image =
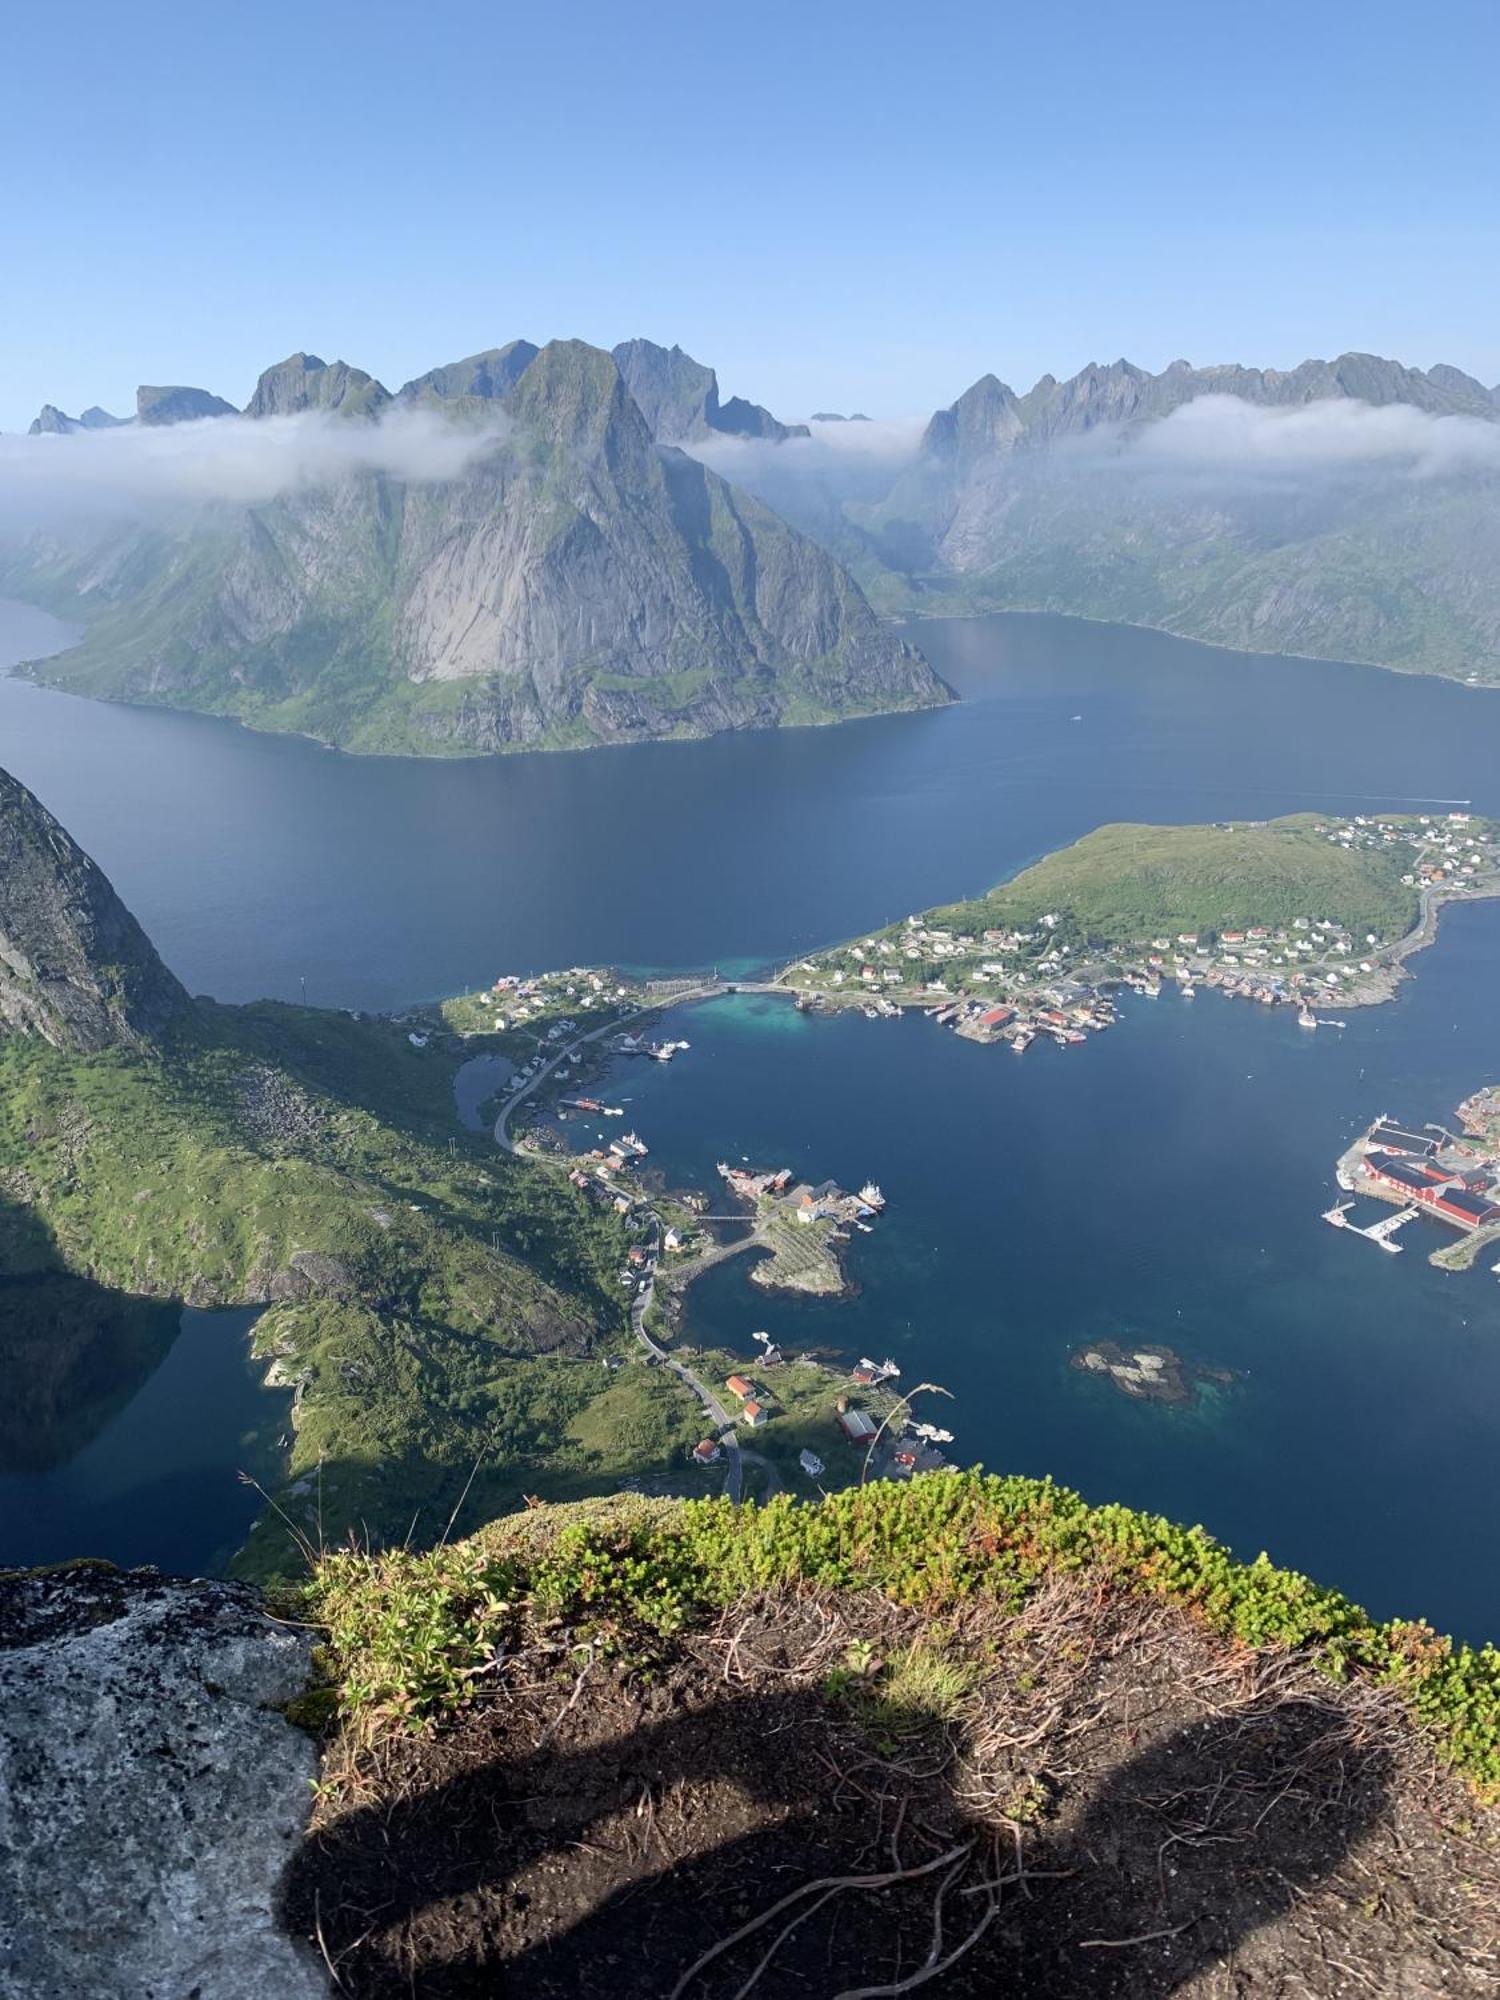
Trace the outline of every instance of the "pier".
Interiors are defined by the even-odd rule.
[[[1346,1202],[1336,1205],[1323,1213],[1323,1220],[1333,1226],[1362,1236],[1375,1243],[1383,1250],[1392,1254],[1399,1254],[1406,1247],[1395,1240],[1397,1233],[1420,1214],[1421,1210],[1415,1206],[1407,1206],[1373,1224],[1361,1227],[1348,1221],[1348,1214],[1354,1203]]]

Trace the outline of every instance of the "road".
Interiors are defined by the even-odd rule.
[[[728,1460],[725,1493],[737,1505],[743,1496],[743,1467],[747,1458],[766,1469],[768,1498],[780,1489],[780,1479],[773,1466],[758,1454],[742,1453],[734,1428],[734,1418],[706,1383],[681,1360],[659,1345],[645,1329],[645,1318],[654,1299],[654,1273],[632,1301],[630,1312],[632,1329],[650,1355],[667,1368],[697,1397]],[[583,1044],[624,1030],[630,1021],[661,1010],[652,1008],[626,1015],[572,1039],[501,1107],[494,1126],[494,1139],[501,1149],[514,1155],[518,1150],[509,1137],[509,1122],[517,1107],[551,1076],[566,1056]],[[717,982],[673,996],[672,1004],[715,996],[730,989]],[[661,1220],[652,1209],[651,1216],[656,1229],[656,1251],[660,1254]]]
[[[697,1397],[728,1460],[725,1492],[732,1502],[738,1504],[742,1500],[744,1458],[734,1428],[734,1418],[710,1388],[686,1363],[658,1344],[645,1329],[645,1319],[654,1298],[654,1274],[635,1298],[631,1307],[631,1321],[634,1332],[650,1355],[667,1368]],[[756,1454],[757,1463],[765,1463]]]
[[[514,1154],[517,1149],[510,1141],[508,1129],[510,1120],[517,1107],[536,1091],[556,1070],[566,1057],[578,1048],[606,1035],[623,1033],[631,1022],[662,1011],[661,1007],[653,1006],[622,1015],[587,1033],[573,1037],[525,1084],[510,1096],[502,1106],[494,1127],[495,1141],[503,1150]],[[729,989],[721,983],[714,982],[673,995],[670,1004],[674,1006],[700,999],[715,997]]]

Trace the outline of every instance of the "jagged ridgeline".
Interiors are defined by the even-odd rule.
[[[1500,681],[1500,395],[1451,365],[1422,370],[1374,355],[1350,353],[1284,370],[1176,363],[1156,374],[1124,361],[1087,367],[1065,382],[1047,374],[1023,394],[989,373],[931,418],[918,450],[879,500],[850,507],[839,547],[881,605],[933,614],[1011,609],[1046,610],[1151,626],[1238,648],[1353,660],[1489,683]]]
[[[157,505],[83,525],[74,517],[0,548],[0,583],[88,621],[82,645],[36,669],[50,681],[87,693],[232,716],[356,749],[432,753],[570,746],[849,716],[930,704],[947,693],[922,656],[877,618],[853,579],[822,548],[670,441],[726,434],[787,438],[770,414],[736,398],[721,406],[713,373],[678,353],[632,342],[617,357],[577,341],[516,343],[431,371],[393,397],[372,377],[343,363],[297,353],[262,376],[243,418],[256,423],[312,414],[403,433],[409,446],[439,433],[451,449],[441,477],[415,458],[398,473],[378,450],[254,506],[221,500]],[[173,413],[203,422],[205,451],[227,406],[199,391],[143,391],[138,423],[173,421]],[[49,408],[35,428],[69,432],[114,426],[100,410],[75,421]],[[622,364],[654,419],[650,422],[621,375]],[[471,451],[451,453],[456,430],[470,437]],[[92,449],[92,440],[59,441],[54,450]]]
[[[624,1252],[616,1218],[593,1212],[564,1180],[510,1159],[454,1124],[450,1061],[414,1050],[396,1024],[274,1004],[230,1008],[188,998],[98,869],[23,785],[0,773],[0,1372],[21,1377],[40,1457],[78,1447],[118,1400],[99,1387],[138,1381],[170,1339],[147,1304],[262,1305],[255,1351],[299,1392],[288,1480],[318,1470],[323,1517],[337,1536],[364,1519],[377,1536],[436,1535],[477,1461],[484,1460],[470,1497],[488,1514],[513,1504],[554,1458],[589,1485],[568,1428],[613,1381],[597,1360],[601,1342],[629,1336],[609,1276]]]

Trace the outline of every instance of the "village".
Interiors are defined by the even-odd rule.
[[[1430,1218],[1454,1232],[1454,1241],[1432,1255],[1431,1261],[1446,1269],[1464,1269],[1475,1263],[1485,1247],[1500,1241],[1500,1087],[1487,1087],[1459,1107],[1460,1134],[1433,1123],[1412,1131],[1383,1114],[1340,1156],[1335,1173],[1340,1189],[1352,1199],[1336,1203],[1323,1214],[1329,1225],[1358,1234],[1392,1255],[1404,1249],[1398,1234],[1421,1218]],[[1358,1198],[1370,1196],[1394,1212],[1366,1224],[1356,1220]]]
[[[952,1434],[916,1420],[887,1387],[900,1373],[894,1362],[863,1361],[847,1372],[807,1356],[789,1357],[764,1332],[758,1374],[732,1369],[723,1396],[696,1370],[702,1359],[672,1337],[688,1286],[712,1265],[750,1249],[759,1251],[750,1280],[768,1289],[836,1297],[848,1289],[839,1255],[855,1229],[868,1233],[886,1206],[883,1191],[871,1180],[851,1194],[833,1181],[796,1180],[791,1169],[717,1165],[732,1210],[711,1216],[707,1197],[694,1191],[668,1192],[644,1178],[651,1149],[637,1131],[624,1129],[625,1106],[607,1101],[615,1087],[589,1081],[633,1058],[667,1063],[690,1050],[689,1041],[648,1033],[659,1009],[684,996],[577,969],[542,980],[499,978],[487,992],[449,1006],[446,1024],[488,1041],[522,1036],[525,1058],[495,1083],[495,1137],[507,1149],[554,1160],[580,1194],[619,1216],[627,1237],[618,1276],[646,1366],[665,1368],[696,1396],[712,1426],[688,1454],[698,1472],[725,1461],[729,1496],[744,1498],[746,1477],[763,1479],[766,1498],[797,1477],[825,1488],[864,1478],[903,1478],[944,1464],[939,1446]],[[582,1123],[596,1143],[581,1145],[567,1128]],[[740,1429],[756,1434],[760,1450],[739,1444]],[[611,1372],[625,1365],[623,1355],[603,1358]],[[715,1224],[734,1226],[734,1234],[713,1233]]]
[[[1128,942],[1099,945],[1065,909],[1043,912],[1028,928],[955,929],[942,913],[908,916],[902,924],[786,967],[779,980],[805,1011],[857,1008],[872,1020],[915,1010],[966,1038],[1023,1052],[1041,1036],[1062,1047],[1076,1046],[1117,1021],[1114,996],[1123,988],[1155,999],[1171,986],[1186,1001],[1206,990],[1268,1006],[1293,1006],[1302,1028],[1344,1025],[1318,1009],[1378,1004],[1394,994],[1409,954],[1431,940],[1442,901],[1500,890],[1500,840],[1493,825],[1457,809],[1447,814],[1386,818],[1357,815],[1326,820],[1319,832],[1342,850],[1405,860],[1400,882],[1415,893],[1419,923],[1399,939],[1351,929],[1314,909],[1285,921],[1161,931]]]
[[[841,1370],[805,1357],[786,1357],[766,1332],[751,1337],[763,1346],[759,1366],[738,1368],[726,1376],[724,1386],[736,1406],[729,1427],[746,1427],[764,1450],[753,1455],[767,1460],[767,1471],[776,1482],[799,1475],[821,1491],[867,1479],[903,1480],[949,1463],[940,1446],[953,1443],[953,1432],[919,1419],[893,1389],[902,1372],[893,1361],[864,1358],[850,1370]],[[688,1455],[700,1469],[717,1465],[727,1449],[722,1434],[703,1438]]]

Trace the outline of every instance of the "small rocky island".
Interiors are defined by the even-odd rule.
[[[1231,1370],[1194,1364],[1169,1347],[1156,1343],[1138,1343],[1127,1349],[1110,1340],[1099,1340],[1073,1352],[1069,1366],[1082,1372],[1107,1377],[1119,1393],[1133,1399],[1180,1406],[1193,1403],[1204,1385],[1228,1386],[1235,1379]]]

